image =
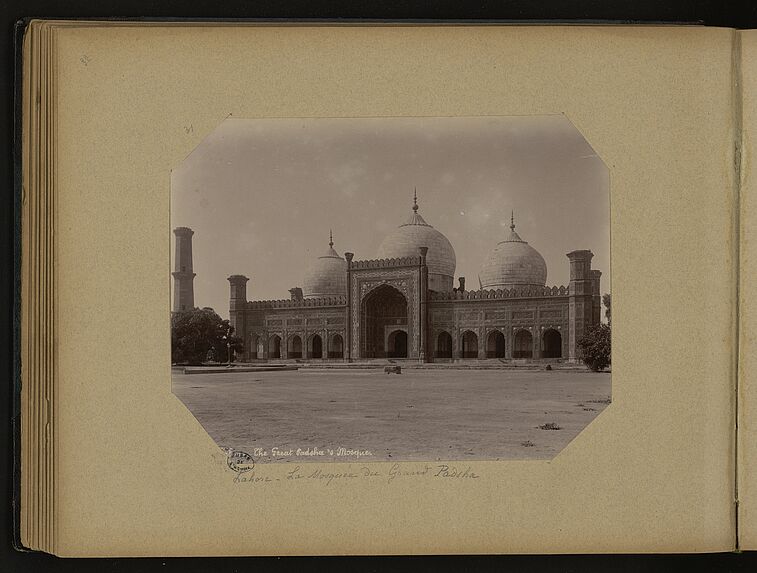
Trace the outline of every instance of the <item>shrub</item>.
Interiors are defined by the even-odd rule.
[[[196,308],[172,313],[171,322],[172,363],[180,363],[199,364],[208,359],[217,360],[222,357],[226,361],[230,348],[232,360],[235,352],[242,352],[244,348],[242,339],[233,335],[235,329],[230,325],[228,320],[223,320],[210,308]]]
[[[579,339],[577,344],[579,348],[581,358],[586,365],[593,371],[600,371],[611,365],[611,330],[609,325],[599,324],[588,330],[581,339]]]

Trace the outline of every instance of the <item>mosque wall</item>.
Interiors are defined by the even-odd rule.
[[[237,313],[237,323],[242,328],[236,332],[245,339],[244,360],[292,359],[343,359],[346,324],[346,307],[344,296],[324,299],[312,299],[308,301],[309,306],[289,305],[290,301],[250,301],[246,310]],[[320,353],[314,345],[316,335],[320,340]],[[279,352],[275,349],[277,336],[280,344]]]
[[[479,298],[432,300],[429,304],[429,340],[432,346],[431,354],[435,360],[472,358],[470,346],[466,348],[465,341],[476,342],[473,351],[478,359],[497,358],[508,359],[529,358],[533,359],[566,358],[568,354],[569,320],[569,298],[564,288],[562,294],[533,298],[491,299]],[[482,295],[485,291],[466,293],[466,295]],[[555,340],[559,341],[558,345],[559,351],[554,351]],[[497,343],[498,333],[502,335],[501,342]],[[447,346],[451,342],[451,356]],[[516,350],[516,337],[519,343]]]
[[[570,298],[564,288],[544,289],[549,295],[524,298],[488,298],[490,291],[476,291],[460,293],[462,298],[447,298],[428,301],[427,359],[440,362],[459,359],[568,359],[570,336]],[[236,328],[245,341],[243,360],[298,359],[345,359],[349,325],[354,329],[352,356],[355,360],[364,359],[360,338],[362,331],[360,304],[355,306],[354,324],[348,325],[346,300],[338,299],[311,299],[306,307],[295,301],[250,301],[244,310],[234,312]],[[419,349],[413,347],[413,341],[420,332],[413,317],[418,309],[417,293],[403,288],[410,296],[408,321],[398,327],[409,334],[408,357],[418,357]],[[355,292],[368,292],[378,284],[392,285],[398,278],[373,276],[362,282]],[[475,341],[475,354],[466,353],[465,342],[467,336],[468,342]],[[313,348],[314,335],[320,337],[321,349]],[[449,334],[449,348],[440,337],[444,333]],[[503,336],[497,345],[497,332]],[[277,352],[275,347],[276,337],[280,346]],[[559,349],[555,353],[555,340]]]

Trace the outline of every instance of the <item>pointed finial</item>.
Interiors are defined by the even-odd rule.
[[[333,234],[331,228],[330,231],[330,240],[329,245],[332,249],[334,244],[333,241]]]
[[[511,223],[510,227],[513,232],[515,228],[514,219],[514,210],[512,210],[511,213]]]
[[[412,206],[413,211],[417,212],[418,208],[417,199],[417,187],[414,187],[414,189],[413,208]]]

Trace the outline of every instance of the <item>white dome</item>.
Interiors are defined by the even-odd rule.
[[[414,201],[413,210],[410,220],[393,231],[383,240],[378,250],[378,258],[390,258],[417,257],[419,253],[419,247],[428,247],[426,259],[429,273],[429,289],[439,291],[448,291],[453,289],[453,279],[456,267],[456,255],[450,242],[443,234],[425,222],[418,212],[417,202]]]
[[[303,297],[312,298],[346,295],[346,283],[347,263],[333,248],[333,238],[329,244],[329,248],[324,255],[318,258],[308,270],[303,281]]]
[[[546,285],[547,271],[546,263],[540,253],[520,237],[515,231],[515,226],[512,222],[510,236],[505,241],[501,241],[491,252],[483,265],[479,276],[482,289],[508,289],[518,286],[542,286]]]

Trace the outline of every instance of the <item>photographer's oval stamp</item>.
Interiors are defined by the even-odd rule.
[[[254,458],[249,454],[243,451],[230,449],[227,455],[227,464],[229,468],[239,474],[248,472],[254,469],[255,465]]]

